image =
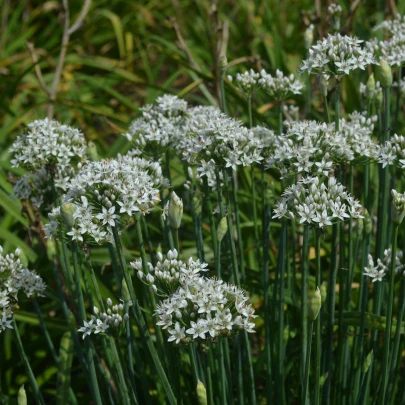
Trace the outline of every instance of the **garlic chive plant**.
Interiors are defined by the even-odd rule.
[[[405,27],[402,15],[380,23],[369,41],[357,38],[342,2],[312,13],[302,13],[304,30],[299,33],[299,60],[276,44],[266,48],[270,58],[233,55],[235,26],[220,25],[225,14],[212,9],[212,59],[186,48],[194,42],[181,38],[187,27],[172,21],[178,41],[192,68],[178,70],[163,86],[182,86],[186,72],[193,80],[176,95],[162,95],[149,105],[141,105],[123,137],[106,153],[106,142],[98,143],[97,131],[88,131],[92,144],[79,129],[48,119],[33,120],[9,148],[11,165],[1,164],[0,188],[12,192],[2,176],[10,169],[14,201],[0,193],[0,264],[0,343],[4,349],[0,355],[0,400],[12,403],[19,387],[14,384],[16,369],[28,382],[26,400],[37,403],[152,404],[246,404],[360,405],[405,403],[404,337],[405,295],[404,227],[405,207],[404,186],[405,151],[402,70]],[[18,350],[26,376],[12,365],[14,348]],[[110,112],[113,132],[124,115],[125,102],[117,115]],[[305,73],[306,89],[293,71],[302,59],[297,75]],[[328,107],[331,101],[335,104],[332,123]],[[213,75],[203,63],[212,60]],[[140,53],[146,65],[150,54]],[[260,51],[259,35],[253,49]],[[35,71],[46,62],[35,62]],[[203,96],[213,103],[204,106]],[[63,117],[70,115],[66,103]],[[1,143],[8,140],[1,131]],[[69,378],[72,369],[78,378]]]

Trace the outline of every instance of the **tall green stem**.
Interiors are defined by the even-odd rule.
[[[383,382],[382,387],[380,394],[381,404],[385,404],[386,394],[389,376],[389,358],[390,354],[391,332],[392,318],[394,295],[395,272],[396,260],[397,245],[398,231],[399,226],[395,225],[393,230],[391,252],[391,260],[389,272],[389,288],[387,306],[386,323],[386,327],[384,343],[383,358],[383,363],[381,371],[382,381]]]
[[[45,402],[43,398],[34,375],[27,356],[26,356],[17,325],[13,317],[13,324],[14,332],[16,340],[17,347],[22,361],[27,372],[30,383],[32,389],[35,402],[40,405],[45,405]]]
[[[318,315],[315,321],[315,368],[314,379],[315,379],[314,386],[314,405],[320,405],[320,380],[321,358],[321,349],[322,351],[321,342],[321,314]],[[320,287],[322,283],[321,274],[321,230],[317,228],[315,231],[315,240],[316,262],[316,287]]]
[[[307,363],[308,337],[308,308],[307,304],[308,298],[308,284],[309,262],[309,225],[305,225],[303,235],[302,259],[301,290],[301,369],[302,395],[301,402],[303,405],[307,404],[305,375],[305,371]]]
[[[171,405],[176,405],[177,402],[170,385],[165,372],[161,363],[159,357],[153,344],[152,339],[145,321],[135,293],[131,278],[127,270],[126,262],[123,254],[121,242],[116,227],[112,227],[114,241],[115,243],[120,265],[120,270],[127,284],[132,303],[131,308],[135,319],[139,327],[140,333],[144,340],[148,350],[151,356],[161,381],[167,397],[167,399]]]

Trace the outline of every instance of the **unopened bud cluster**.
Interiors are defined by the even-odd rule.
[[[101,313],[98,307],[94,307],[93,310],[94,314],[88,322],[84,321],[84,326],[78,329],[78,331],[83,333],[83,339],[91,334],[106,333],[108,329],[112,329],[115,331],[119,331],[123,323],[129,319],[128,313],[124,313],[124,307],[123,302],[114,306],[112,301],[109,297],[106,301],[107,306],[107,310]]]

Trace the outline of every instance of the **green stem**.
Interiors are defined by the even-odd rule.
[[[155,348],[153,344],[152,339],[145,321],[135,293],[131,278],[127,270],[126,262],[123,254],[121,242],[116,227],[112,227],[114,241],[115,243],[120,265],[120,270],[127,284],[131,299],[133,305],[131,307],[135,320],[139,326],[140,333],[144,340],[148,350],[152,358],[154,364],[163,386],[168,400],[171,405],[175,405],[178,404],[171,388],[168,380]]]
[[[284,283],[285,279],[286,259],[287,255],[287,221],[283,221],[280,238],[280,245],[279,253],[280,257],[278,269],[277,270],[279,274],[279,304],[278,313],[279,318],[277,346],[278,360],[277,371],[278,381],[276,386],[277,400],[277,404],[285,404],[284,374],[285,367],[284,362],[284,309],[285,287]]]
[[[400,84],[402,77],[402,66],[399,66],[398,69],[398,76],[397,80],[398,84],[396,98],[395,114],[394,121],[394,131],[398,132],[398,122],[400,106],[401,92],[401,88]]]
[[[301,370],[302,392],[301,404],[305,405],[307,401],[306,393],[305,370],[307,362],[308,338],[308,308],[307,304],[308,298],[308,283],[309,261],[309,225],[304,225],[303,239],[302,258],[301,300]]]
[[[210,193],[207,176],[203,176],[203,184],[205,197],[204,200],[206,204],[206,209],[209,219],[210,230],[214,253],[214,257],[216,257],[217,253],[217,243],[216,245],[217,238],[215,222],[210,194]]]
[[[32,300],[34,308],[40,322],[40,326],[46,342],[53,359],[57,365],[59,361],[59,359],[47,328],[44,321],[38,302],[36,298]]]
[[[405,309],[405,280],[401,280],[400,298],[399,307],[398,305],[399,311],[397,317],[397,324],[395,332],[394,344],[390,364],[390,378],[393,382],[396,375],[397,364],[399,357],[399,351],[401,332],[401,325],[404,317]],[[390,404],[394,405],[395,395],[391,395]],[[392,383],[392,390],[387,392],[394,392],[395,385]]]
[[[340,82],[338,81],[336,82],[335,93],[335,130],[336,132],[339,131],[340,127],[340,121],[339,123],[340,117]]]
[[[220,81],[221,99],[221,108],[223,113],[226,114],[227,114],[227,109],[225,92],[224,79],[224,75],[226,74],[221,74]]]
[[[330,395],[332,375],[333,345],[333,341],[334,339],[333,334],[335,314],[335,301],[336,297],[335,293],[336,287],[336,278],[338,267],[339,243],[339,237],[340,223],[332,225],[332,241],[331,264],[328,283],[327,302],[327,324],[325,344],[325,366],[324,373],[328,373],[324,386],[324,396],[323,403],[326,405],[330,405]]]
[[[320,381],[321,359],[321,352],[322,348],[321,335],[322,331],[321,326],[321,314],[319,313],[315,321],[315,367],[314,380],[315,378],[314,387],[314,405],[320,405]],[[315,231],[316,272],[316,287],[320,287],[322,283],[321,262],[321,230],[317,228]]]
[[[325,122],[330,123],[330,119],[329,108],[328,104],[327,97],[325,94],[322,98],[323,98],[324,116],[324,118]]]
[[[246,276],[245,274],[244,257],[244,253],[243,240],[240,222],[240,217],[238,201],[237,197],[236,182],[235,180],[236,172],[234,173],[230,167],[229,172],[229,176],[231,179],[232,193],[232,197],[234,209],[236,226],[238,241],[239,258],[240,258],[239,264],[239,268],[242,280],[244,280]]]
[[[259,227],[257,209],[257,195],[256,191],[255,172],[255,164],[252,164],[251,169],[251,182],[252,204],[252,208],[254,233],[254,237],[256,249],[257,261],[259,264],[259,268],[261,264],[261,254],[259,242]]]
[[[383,363],[381,371],[382,379],[383,383],[382,387],[382,391],[380,393],[381,404],[385,404],[386,394],[389,376],[389,357],[390,353],[391,331],[392,319],[394,296],[395,271],[397,246],[398,230],[399,226],[394,224],[391,247],[391,260],[389,274],[389,289],[387,305],[386,324],[386,330],[384,342],[383,359]]]
[[[26,355],[21,339],[16,322],[13,317],[13,324],[14,332],[16,339],[17,347],[22,361],[27,372],[34,398],[35,402],[40,405],[45,405],[45,402],[43,398],[34,375],[27,356]]]
[[[267,402],[270,403],[272,396],[272,377],[271,344],[272,334],[270,325],[271,321],[270,317],[269,286],[269,249],[270,233],[271,211],[269,204],[265,204],[263,210],[263,277],[264,299],[264,312],[265,334],[265,352],[266,374],[266,384]]]
[[[248,125],[249,125],[248,127],[249,129],[253,127],[252,109],[252,93],[250,93],[248,97],[248,116],[249,120]]]
[[[305,404],[309,402],[308,392],[309,374],[311,358],[312,337],[313,327],[314,322],[312,320],[310,323],[309,321],[308,338],[306,353],[306,361],[304,378],[303,389],[303,393],[302,404]]]

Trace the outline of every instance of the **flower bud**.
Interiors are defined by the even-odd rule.
[[[226,55],[221,55],[219,61],[219,65],[221,78],[223,78],[227,70],[228,64],[228,63]]]
[[[74,223],[73,212],[73,204],[69,203],[64,203],[66,204],[62,204],[61,208],[61,212],[62,218],[66,226],[69,230],[73,227]]]
[[[324,304],[325,303],[327,295],[327,284],[325,281],[321,283],[320,289],[322,304]]]
[[[197,394],[199,405],[207,405],[207,396],[206,389],[203,383],[199,380],[198,379],[197,390]]]
[[[313,34],[314,27],[312,23],[305,31],[304,36],[304,44],[306,49],[308,49],[312,46],[314,37],[314,32]]]
[[[106,300],[108,306],[112,306],[112,300],[109,298],[107,298],[107,302]]]
[[[366,374],[371,364],[371,363],[373,356],[373,350],[371,350],[365,359],[362,366],[362,373],[365,374]]]
[[[95,306],[94,305],[93,310],[94,314],[97,315],[99,314],[99,309]]]
[[[87,154],[91,162],[92,161],[98,161],[99,159],[96,145],[93,141],[89,141],[87,146],[88,146],[87,150]]]
[[[400,194],[395,191],[397,190],[392,190],[391,192],[392,196],[391,215],[391,220],[394,225],[399,226],[402,222],[405,216],[405,194]]]
[[[372,99],[374,96],[376,87],[375,83],[374,74],[371,74],[368,79],[367,81],[366,88],[366,98],[368,99]]]
[[[129,290],[127,284],[125,280],[123,280],[122,283],[122,298],[124,302],[130,302],[131,300]]]
[[[384,88],[387,88],[392,86],[393,80],[392,70],[388,63],[385,59],[381,59],[380,62],[379,73],[381,86]]]
[[[227,222],[227,218],[225,215],[221,220],[217,228],[217,241],[220,243],[227,232],[228,228]]]
[[[25,385],[22,385],[19,390],[18,393],[18,405],[27,405],[27,399],[26,392],[24,386]]]
[[[322,301],[321,293],[319,288],[318,286],[314,293],[310,295],[308,302],[308,320],[313,321],[315,321],[318,316],[320,309],[321,309]]]
[[[179,229],[180,227],[182,217],[183,213],[183,203],[181,199],[177,196],[175,192],[172,192],[168,210],[168,217],[170,226],[174,229]]]

